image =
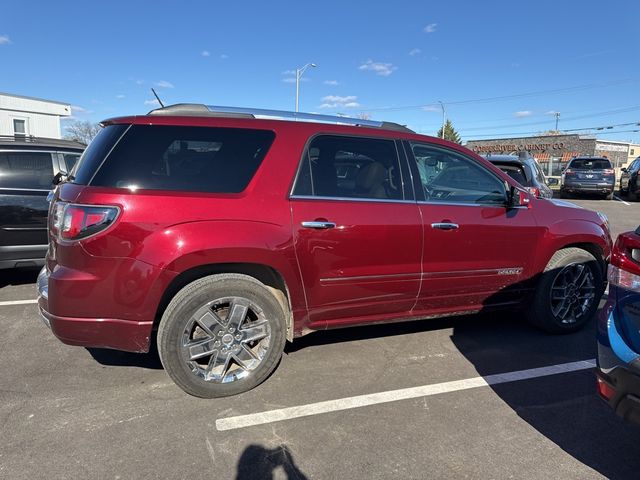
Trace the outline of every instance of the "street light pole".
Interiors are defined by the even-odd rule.
[[[299,86],[300,80],[305,71],[308,67],[313,67],[314,69],[317,65],[314,63],[306,63],[302,68],[296,69],[296,87],[295,108],[295,112],[299,112]]]
[[[441,137],[442,139],[446,138],[444,137],[445,129],[445,120],[446,118],[445,107],[442,101],[438,101],[438,102],[441,106],[442,110],[442,120]]]
[[[558,123],[560,115],[560,112],[555,112],[555,120],[556,118],[555,127],[555,132],[558,133]]]

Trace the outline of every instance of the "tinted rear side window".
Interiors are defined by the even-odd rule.
[[[571,163],[570,168],[581,169],[610,169],[612,168],[611,164],[608,160],[604,159],[574,159]]]
[[[312,140],[306,152],[293,195],[341,198],[386,199],[400,200],[404,199],[403,187],[397,151],[393,140],[339,136],[320,135]]]
[[[87,185],[101,165],[106,156],[128,127],[128,125],[111,125],[102,129],[98,134],[91,142],[71,171],[73,178],[73,182],[78,184]]]
[[[260,165],[275,136],[271,131],[244,129],[197,127],[133,125],[126,133],[108,157],[92,181],[91,185],[108,187],[218,193],[238,193],[245,189]]]
[[[528,181],[523,167],[515,165],[500,164],[496,164],[500,169],[506,173],[512,178],[522,185],[525,186],[529,186],[531,182]]]
[[[49,152],[17,152],[0,152],[0,188],[48,190],[52,188],[53,173],[52,154]]]

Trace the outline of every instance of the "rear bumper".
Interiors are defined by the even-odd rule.
[[[599,395],[619,416],[631,422],[640,424],[640,355],[630,347],[619,329],[619,324],[616,318],[615,298],[617,293],[614,287],[610,286],[609,299],[604,307],[600,310],[598,321],[598,367],[596,374],[598,378],[598,389]]]
[[[609,392],[613,392],[612,396],[608,398],[602,394],[599,395],[617,414],[625,420],[636,424],[640,424],[640,376],[624,368],[620,367],[607,374],[599,370],[596,373],[598,381],[606,384]]]
[[[153,321],[136,321],[106,318],[78,318],[57,316],[48,312],[48,272],[44,267],[39,275],[37,283],[38,293],[38,305],[40,314],[43,320],[57,338],[65,344],[88,347],[105,348],[141,353],[149,351],[151,333],[153,326]]]
[[[566,182],[561,186],[561,190],[567,192],[586,192],[605,193],[609,193],[613,192],[615,187],[615,183],[590,183],[570,182]]]

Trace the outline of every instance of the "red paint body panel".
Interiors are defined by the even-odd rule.
[[[292,221],[296,244],[296,251],[304,282],[312,328],[324,328],[333,322],[350,317],[361,317],[410,311],[415,303],[420,285],[422,235],[419,211],[415,202],[401,203],[339,201],[291,199]],[[309,229],[301,226],[303,221],[328,221],[336,224],[335,228],[324,230]]]
[[[534,274],[533,262],[543,230],[538,226],[532,209],[509,209],[499,206],[449,205],[434,203],[420,204],[425,230],[424,277],[420,298],[417,307],[420,311],[432,308],[453,308],[476,305],[480,309],[485,302],[492,303],[491,296],[507,287],[524,281]],[[432,228],[431,223],[453,223],[460,226],[454,230],[441,230]]]
[[[293,317],[293,330],[295,337],[313,329],[443,315],[482,308],[498,290],[529,280],[541,271],[556,250],[570,244],[585,243],[598,245],[607,259],[612,245],[607,228],[592,211],[555,205],[550,201],[531,198],[529,209],[421,204],[414,202],[347,201],[289,198],[302,153],[310,137],[320,133],[414,140],[451,148],[473,158],[510,184],[514,182],[495,166],[462,147],[437,139],[398,131],[349,126],[268,120],[203,117],[144,116],[108,120],[105,124],[117,123],[254,128],[275,131],[275,141],[246,189],[237,195],[124,189],[62,184],[56,190],[54,200],[89,205],[114,205],[121,210],[115,223],[99,235],[75,242],[51,240],[47,263],[49,273],[48,300],[41,298],[40,305],[55,334],[65,343],[140,351],[147,350],[152,327],[157,318],[163,295],[177,276],[200,266],[235,263],[261,265],[276,271],[284,280]],[[336,228],[328,230],[303,229],[300,222],[320,219],[336,222]],[[454,231],[432,230],[431,222],[457,222],[461,227]]]

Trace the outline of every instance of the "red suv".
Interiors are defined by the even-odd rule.
[[[40,312],[58,339],[67,344],[146,352],[156,339],[160,358],[170,377],[186,392],[205,398],[240,393],[258,385],[272,372],[281,357],[285,343],[314,330],[471,313],[496,307],[526,309],[532,323],[550,332],[574,332],[593,316],[604,288],[603,272],[612,247],[606,216],[563,202],[535,198],[499,169],[460,145],[417,134],[397,124],[334,117],[181,104],[154,110],[147,115],[110,119],[65,180],[55,190],[49,213],[49,246],[46,264],[38,279]]]

